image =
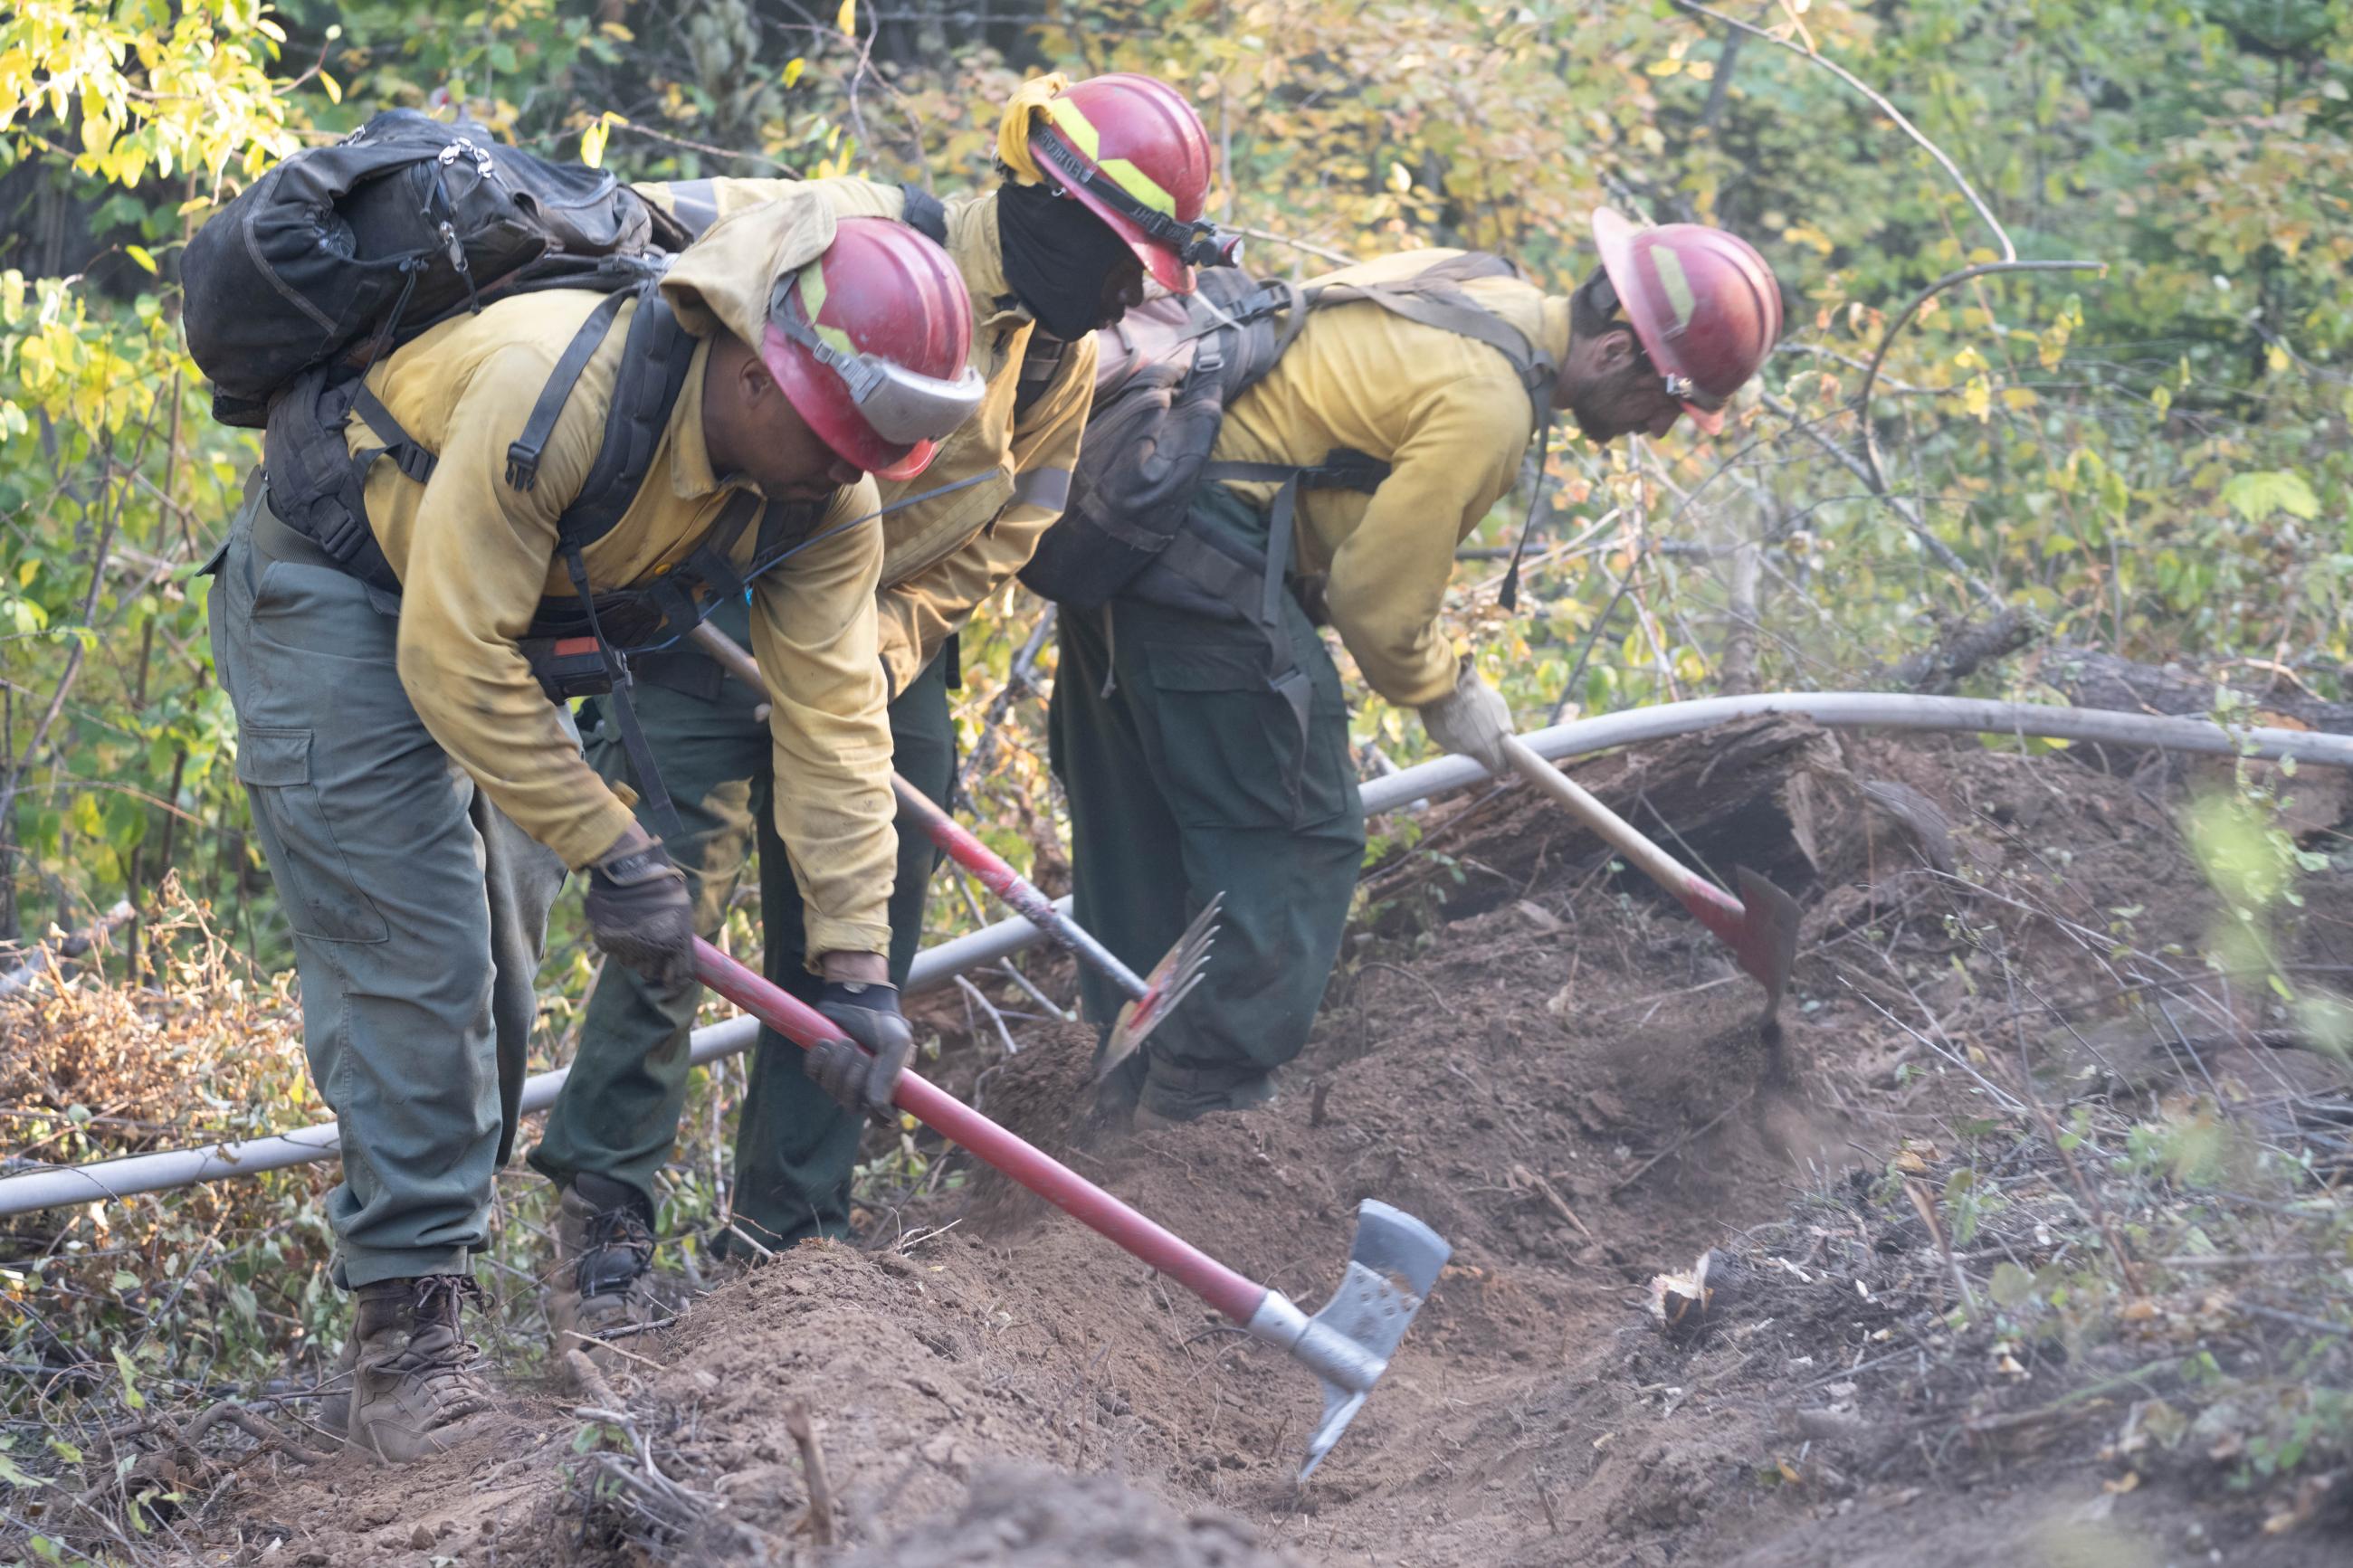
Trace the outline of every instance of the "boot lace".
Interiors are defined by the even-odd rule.
[[[587,1218],[583,1233],[584,1246],[576,1274],[577,1287],[584,1297],[602,1296],[626,1290],[650,1268],[656,1240],[653,1230],[633,1207],[623,1206],[596,1212]]]
[[[492,1405],[478,1368],[481,1350],[463,1335],[461,1324],[464,1306],[481,1300],[482,1289],[470,1276],[427,1276],[417,1279],[413,1328],[403,1358],[437,1420],[452,1420]]]

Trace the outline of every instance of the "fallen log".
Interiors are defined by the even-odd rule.
[[[2078,645],[2062,645],[2042,655],[2038,677],[2079,707],[2175,718],[2206,716],[2228,703],[2235,720],[2319,734],[2353,736],[2353,704],[2331,702],[2283,683],[2276,673],[2261,684],[2222,679],[2175,663],[2151,667]],[[2267,764],[2257,763],[2255,777],[2289,800],[2284,825],[2300,839],[2332,827],[2353,808],[2353,782],[2333,770],[2297,776],[2291,784],[2274,777]],[[2106,772],[2131,773],[2147,765],[2156,749],[2126,742],[2104,742],[2070,749],[2073,760]],[[2200,788],[2230,788],[2236,760],[2170,755],[2166,772]]]
[[[2335,734],[2353,734],[2353,704],[2330,702],[2283,684],[2275,676],[2258,689],[2242,680],[2214,677],[2171,662],[2162,667],[2141,664],[2083,646],[2062,644],[2048,650],[2039,659],[2036,675],[2078,707],[2168,716],[2206,716],[2216,710],[2218,689],[2227,689],[2246,705],[2242,715],[2262,724],[2288,721],[2286,727]]]

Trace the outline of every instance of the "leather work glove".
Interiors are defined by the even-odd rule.
[[[1514,732],[1511,714],[1503,697],[1484,683],[1469,659],[1461,662],[1454,689],[1444,696],[1421,706],[1419,710],[1429,736],[1445,750],[1477,759],[1500,781],[1513,771],[1502,742]]]
[[[897,988],[888,984],[826,982],[817,1008],[848,1037],[821,1042],[807,1052],[804,1068],[810,1079],[844,1109],[886,1124],[893,1119],[892,1095],[913,1051],[913,1033],[899,1009]]]
[[[589,866],[584,910],[597,946],[617,961],[664,988],[680,988],[692,980],[694,929],[691,902],[684,873],[671,861],[661,843],[634,825],[606,855]]]

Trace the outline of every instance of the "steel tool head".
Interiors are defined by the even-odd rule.
[[[1198,983],[1216,934],[1222,895],[1214,896],[1170,951],[1146,976],[1145,994],[1123,1005],[1096,1066],[1096,1082],[1102,1082],[1140,1047],[1152,1031],[1171,1014]]]
[[[1270,1290],[1248,1328],[1256,1336],[1282,1345],[1316,1376],[1324,1393],[1324,1411],[1311,1438],[1300,1478],[1311,1475],[1360,1409],[1435,1283],[1451,1251],[1449,1244],[1420,1220],[1376,1199],[1360,1204],[1357,1228],[1345,1275],[1331,1300],[1311,1320],[1279,1292]]]
[[[1801,915],[1795,900],[1762,876],[1744,867],[1735,868],[1741,897],[1737,901],[1711,883],[1693,875],[1679,892],[1685,908],[1733,950],[1740,967],[1767,988],[1768,998],[1765,1018],[1772,1020],[1786,991],[1794,963]]]
[[[1745,867],[1737,867],[1735,875],[1746,917],[1741,940],[1736,945],[1742,967],[1764,984],[1768,994],[1766,1019],[1775,1019],[1793,971],[1802,915],[1794,899],[1773,882]]]

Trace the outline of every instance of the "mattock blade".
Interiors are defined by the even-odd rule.
[[[1438,1279],[1451,1247],[1423,1221],[1387,1204],[1367,1198],[1359,1206],[1358,1226],[1345,1275],[1330,1301],[1303,1325],[1291,1350],[1318,1377],[1324,1395],[1324,1412],[1310,1439],[1301,1479],[1312,1474],[1359,1411]]]
[[[1145,994],[1123,1005],[1096,1068],[1095,1081],[1101,1083],[1129,1058],[1198,984],[1215,940],[1223,892],[1213,897],[1175,944],[1146,976]]]

